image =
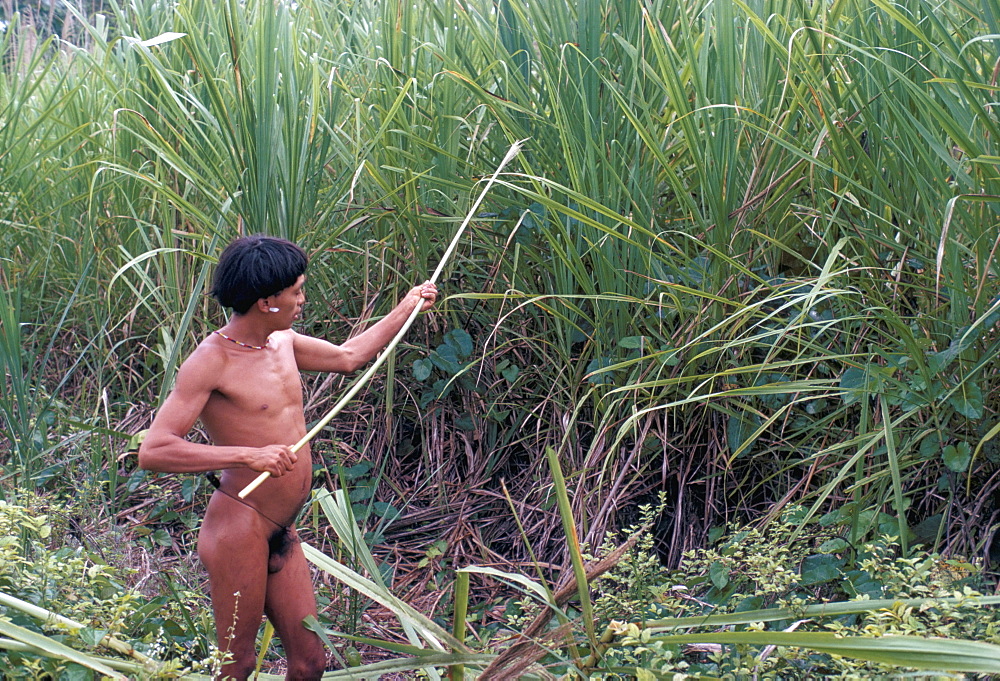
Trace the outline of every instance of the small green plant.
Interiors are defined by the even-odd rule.
[[[628,620],[635,616],[643,617],[648,605],[662,601],[665,591],[671,588],[667,575],[655,551],[655,536],[653,532],[641,529],[651,527],[657,515],[662,512],[664,502],[662,498],[657,506],[641,505],[639,523],[628,528],[623,534],[628,535],[638,533],[638,538],[633,549],[627,552],[619,563],[598,582],[597,596],[594,603],[595,611],[602,619],[608,621],[617,619]],[[610,536],[598,552],[602,556],[611,552],[618,537]]]
[[[415,360],[412,366],[413,377],[426,386],[420,397],[421,407],[425,407],[436,399],[443,399],[456,387],[456,383],[469,390],[476,390],[475,382],[467,373],[472,363],[470,359],[474,348],[472,337],[463,329],[453,329],[444,334],[443,340],[430,354],[428,358]],[[430,383],[432,377],[436,378]]]

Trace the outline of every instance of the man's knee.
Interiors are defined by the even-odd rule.
[[[303,680],[320,679],[326,669],[327,657],[324,649],[317,649],[304,652],[293,659],[288,659],[288,666],[287,679]]]
[[[247,660],[243,655],[238,659],[234,659],[223,665],[219,679],[226,681],[244,681],[250,677],[254,672],[256,668],[256,656],[252,656]]]

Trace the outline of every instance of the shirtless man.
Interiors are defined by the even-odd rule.
[[[259,235],[237,239],[223,251],[216,270],[212,295],[235,313],[229,323],[205,338],[179,368],[174,388],[157,413],[138,454],[140,467],[157,472],[192,473],[222,470],[222,477],[208,504],[199,537],[198,553],[208,573],[219,648],[231,655],[222,667],[221,678],[246,679],[254,669],[256,640],[262,613],[272,622],[288,659],[287,679],[319,679],[326,667],[326,651],[318,636],[303,626],[303,618],[318,613],[309,570],[293,524],[311,490],[312,464],[308,444],[295,453],[289,448],[307,433],[299,371],[352,373],[374,358],[398,332],[418,304],[426,311],[436,301],[437,289],[429,282],[412,289],[389,314],[341,346],[297,333],[290,328],[305,304],[304,284],[307,255],[292,242]],[[199,418],[214,444],[198,444],[185,439]],[[238,499],[239,491],[265,470],[271,477],[245,500]]]

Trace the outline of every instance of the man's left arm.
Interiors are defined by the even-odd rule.
[[[339,345],[320,339],[299,334],[294,335],[294,350],[298,369],[305,371],[330,372],[347,374],[358,370],[377,356],[400,330],[416,307],[420,305],[422,311],[429,310],[436,300],[438,290],[432,282],[426,282],[411,289],[391,312],[361,333]]]

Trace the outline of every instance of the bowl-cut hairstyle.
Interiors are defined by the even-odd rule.
[[[259,299],[269,297],[294,284],[305,271],[308,264],[308,256],[300,246],[284,239],[257,234],[236,239],[225,248],[220,257],[215,272],[211,294],[223,307],[230,308],[237,314],[245,314]]]

